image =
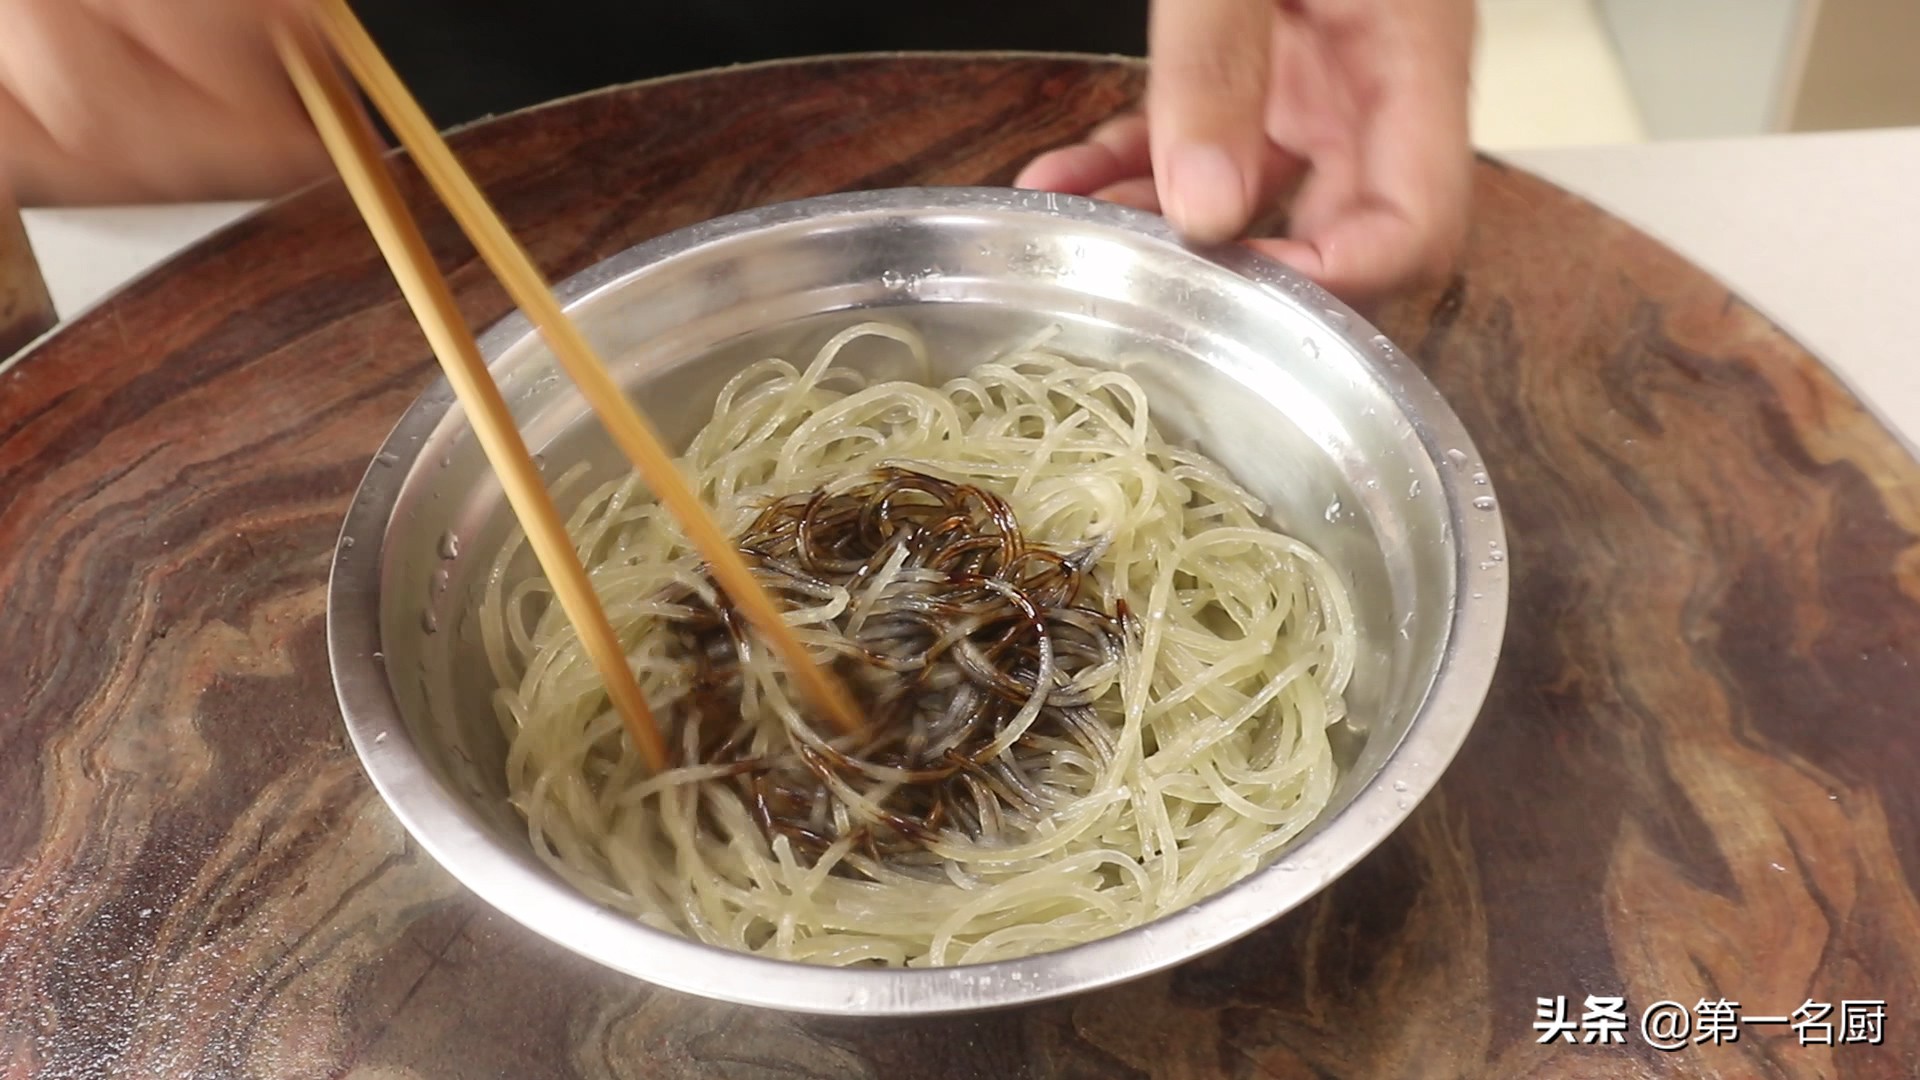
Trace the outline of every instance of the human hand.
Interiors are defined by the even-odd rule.
[[[272,20],[286,15],[304,0],[0,0],[0,185],[9,185],[23,205],[191,200],[274,196],[326,172],[327,159],[277,61],[267,33]]]
[[[1017,186],[1083,194],[1163,213],[1188,239],[1205,244],[1237,238],[1270,207],[1286,210],[1286,236],[1248,241],[1250,246],[1298,269],[1344,299],[1363,302],[1447,270],[1464,239],[1472,160],[1467,123],[1467,94],[1474,33],[1473,0],[1156,0],[1149,23],[1150,73],[1144,113],[1115,118],[1078,144],[1037,157],[1017,178]]]

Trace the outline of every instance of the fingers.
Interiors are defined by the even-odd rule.
[[[1296,204],[1286,239],[1249,241],[1250,246],[1297,269],[1343,299],[1361,303],[1447,273],[1464,241],[1472,158],[1463,152],[1410,156],[1406,160],[1348,164],[1345,174],[1364,178],[1342,180],[1339,164],[1315,162],[1315,173]]]
[[[1151,168],[1146,121],[1144,115],[1132,114],[1112,120],[1096,129],[1081,143],[1041,155],[1025,167],[1013,183],[1016,187],[1055,191],[1069,194],[1088,195],[1119,182],[1149,175]]]
[[[1334,62],[1352,84],[1367,88],[1367,105],[1351,119],[1352,138],[1326,144],[1314,155],[1312,175],[1292,207],[1289,239],[1257,242],[1254,247],[1295,267],[1341,297],[1360,303],[1446,272],[1465,240],[1473,161],[1467,130],[1467,81],[1471,55],[1472,9],[1467,0],[1383,0],[1374,22],[1348,38]]]
[[[1447,269],[1464,241],[1472,162],[1466,124],[1466,90],[1472,43],[1472,0],[1369,0],[1362,4],[1276,5],[1269,0],[1157,0],[1152,34],[1153,60],[1147,115],[1110,122],[1081,144],[1042,156],[1022,171],[1018,185],[1084,194],[1164,214],[1191,239],[1209,243],[1243,234],[1264,206],[1286,205],[1288,238],[1252,241],[1252,247],[1290,264],[1347,300],[1365,302]]]
[[[1103,125],[1081,143],[1039,156],[1021,171],[1014,185],[1085,195],[1165,214],[1191,240],[1216,243],[1239,236],[1262,210],[1289,194],[1306,167],[1303,159],[1272,144],[1265,132],[1270,32],[1274,24],[1272,0],[1160,0],[1152,32],[1154,54],[1146,115],[1129,115]]]
[[[61,153],[83,161],[109,163],[120,157],[134,158],[167,153],[164,143],[170,134],[155,125],[129,121],[124,103],[134,102],[162,117],[199,108],[196,91],[162,77],[136,44],[81,4],[17,4],[6,36],[0,39],[0,77],[11,96],[37,124],[46,141]]]
[[[1255,214],[1263,183],[1260,170],[1268,150],[1263,121],[1270,70],[1271,27],[1275,12],[1272,0],[1155,0],[1148,29],[1151,63],[1147,108],[1153,170],[1161,206],[1172,224],[1192,240],[1203,243],[1222,242],[1238,236]]]
[[[1335,295],[1354,303],[1369,302],[1427,277],[1433,269],[1428,255],[1410,222],[1390,210],[1372,208],[1348,214],[1316,233],[1296,238],[1250,240],[1248,246],[1301,272]]]
[[[1094,198],[1158,214],[1161,210],[1157,191],[1153,179],[1149,176],[1140,176],[1106,186],[1092,193]]]
[[[142,9],[147,22],[121,23],[118,7],[70,0],[8,4],[7,30],[0,37],[0,97],[0,170],[36,204],[274,195],[323,171],[325,160],[295,104],[284,95],[284,78],[258,60],[263,39],[245,16],[216,15],[211,0]],[[164,32],[155,20],[162,7],[187,21]],[[197,28],[221,39],[188,46],[186,31]],[[252,54],[256,59],[221,65],[216,56]]]
[[[1028,165],[1014,182],[1016,187],[1083,195],[1158,214],[1162,209],[1159,192],[1151,172],[1145,116],[1135,114],[1116,119],[1096,130],[1085,142],[1044,154]],[[1283,205],[1306,170],[1306,160],[1278,147],[1268,147],[1259,174],[1261,182],[1256,202],[1257,213]],[[1259,228],[1262,219],[1256,217],[1252,225]]]
[[[76,0],[100,14],[103,19],[179,75],[180,79],[200,89],[214,100],[232,106],[259,108],[263,94],[273,104],[297,105],[267,40],[267,25],[301,6],[286,0],[116,0]]]
[[[1416,274],[1430,275],[1446,271],[1465,239],[1474,165],[1469,132],[1468,89],[1472,43],[1473,4],[1460,0],[1408,4],[1407,32],[1384,53],[1401,74],[1388,84],[1366,130],[1362,147],[1367,185],[1388,206],[1396,207],[1413,225],[1414,262]]]

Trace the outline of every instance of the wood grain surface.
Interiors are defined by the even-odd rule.
[[[5,188],[0,186],[0,361],[3,361],[55,324],[55,312],[51,299],[30,246],[18,208]]]
[[[1908,1077],[1920,1072],[1920,664],[1920,469],[1818,362],[1715,282],[1629,228],[1528,175],[1482,164],[1471,253],[1455,281],[1381,312],[1381,327],[1417,355],[1476,436],[1504,497],[1514,566],[1510,642],[1484,715],[1441,787],[1390,841],[1316,901],[1242,943],[1153,979],[1044,1007],[922,1022],[824,1021],[743,1010],[649,989],[555,948],[482,907],[413,845],[362,777],[337,718],[323,645],[323,582],[345,504],[381,438],[435,371],[421,338],[339,187],[329,184],[277,204],[200,245],[40,346],[0,381],[0,1077],[1730,1077]],[[839,189],[916,183],[1005,182],[1024,160],[1122,109],[1138,92],[1139,69],[1122,63],[1041,58],[893,57],[738,68],[588,96],[466,130],[456,143],[547,271],[563,276],[659,232],[742,206]],[[1586,995],[1622,995],[1632,1016],[1658,1000],[1734,999],[1746,1013],[1785,1014],[1807,1001],[1886,1000],[1883,1043],[1802,1047],[1784,1025],[1747,1025],[1734,1043],[1654,1051],[1633,1024],[1621,1046],[1535,1042],[1535,998],[1566,995],[1576,1019]],[[484,324],[507,307],[442,213],[422,220],[471,317]]]

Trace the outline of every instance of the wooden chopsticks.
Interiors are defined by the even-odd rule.
[[[633,743],[651,772],[666,768],[666,745],[559,516],[450,291],[392,179],[379,161],[379,144],[358,105],[317,44],[284,27],[276,31],[276,47],[327,148],[393,272],[468,416],[566,616],[579,632]]]
[[[571,542],[451,293],[383,162],[371,125],[317,37],[303,27],[282,26],[274,37],[281,59],[465,409],[567,617],[580,634],[636,747],[651,770],[666,767],[666,747]],[[379,110],[508,293],[539,330],[555,356],[650,488],[681,525],[726,595],[776,652],[801,690],[838,730],[848,734],[861,728],[860,713],[839,683],[814,663],[773,602],[680,473],[653,428],[635,411],[538,272],[343,0],[323,0],[316,7],[318,29]]]

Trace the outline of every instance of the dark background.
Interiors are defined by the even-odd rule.
[[[1144,54],[1147,0],[964,0],[930,3],[907,0],[356,0],[354,7],[435,120],[445,127],[599,87],[714,66],[797,56],[866,51],[998,49]]]

